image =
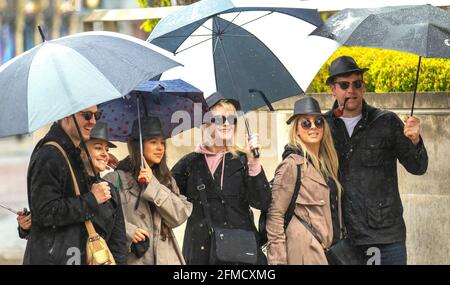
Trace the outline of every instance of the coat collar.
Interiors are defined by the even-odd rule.
[[[309,162],[308,166],[305,173],[303,175],[308,177],[316,182],[320,184],[328,187],[328,186],[325,180],[319,172],[313,167],[311,162]],[[302,155],[296,153],[292,153],[287,157],[291,157],[297,165],[302,165],[304,164],[306,160]]]
[[[74,157],[72,156],[76,155],[80,156],[81,149],[75,146],[70,138],[64,130],[59,124],[55,122],[51,127],[49,131],[45,136],[44,138],[40,140],[35,149],[39,148],[49,141],[54,141],[56,142],[63,147],[63,148],[67,153],[69,157]]]

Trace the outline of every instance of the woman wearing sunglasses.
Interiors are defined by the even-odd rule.
[[[108,183],[111,190],[106,190],[105,195],[110,198],[105,202],[98,205],[97,213],[92,217],[88,217],[92,220],[95,230],[105,239],[117,265],[127,265],[127,252],[125,227],[120,196],[111,183]],[[100,174],[109,168],[108,164],[109,160],[109,149],[117,146],[108,141],[107,129],[107,125],[101,122],[97,122],[90,133],[89,140],[86,141],[86,146],[91,158],[95,173],[92,169],[87,155],[83,148],[80,154],[81,159],[86,170],[88,184],[98,183],[95,176]],[[27,239],[32,225],[31,214],[21,214],[19,222],[19,237]],[[93,112],[81,112],[87,122],[91,119],[94,115],[97,121],[101,116],[101,111]]]
[[[235,144],[238,102],[231,100],[225,100],[218,92],[207,99],[210,112],[205,117],[206,122],[203,126],[204,135],[203,142],[194,152],[185,156],[173,167],[172,172],[180,188],[181,193],[185,194],[193,204],[193,212],[188,220],[184,236],[183,253],[187,263],[196,265],[223,264],[210,258],[212,249],[211,242],[212,228],[242,229],[250,232],[250,237],[253,233],[257,241],[256,232],[250,207],[266,210],[270,204],[270,188],[260,162],[250,154],[250,150],[259,147],[258,137],[254,136],[250,139],[246,150],[240,148]],[[255,263],[266,264],[266,259],[259,247],[255,244]],[[234,244],[228,247],[230,253],[240,245]],[[205,214],[204,204],[209,212],[209,219]],[[202,195],[199,191],[204,191]],[[241,262],[232,262],[236,264]]]
[[[166,138],[162,130],[161,123],[157,117],[143,117],[141,121],[141,127],[143,154],[140,149],[140,137],[138,120],[134,121],[128,144],[129,156],[120,162],[114,173],[107,174],[105,178],[115,184],[120,191],[125,219],[129,265],[183,265],[185,262],[172,229],[184,223],[192,211],[192,205],[185,197],[181,195],[176,182],[172,176],[166,162]]]
[[[341,238],[340,225],[340,199],[342,189],[338,180],[338,159],[333,143],[329,127],[322,115],[318,102],[313,97],[304,97],[295,103],[294,113],[286,123],[291,124],[289,139],[289,143],[285,148],[282,162],[277,168],[274,179],[272,191],[272,202],[267,217],[268,249],[268,264],[328,264],[323,250]],[[294,212],[285,229],[285,216],[292,199],[295,199]],[[298,178],[301,182],[297,197],[293,197]],[[298,170],[301,172],[299,177]]]

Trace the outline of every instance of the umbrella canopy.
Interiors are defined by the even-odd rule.
[[[337,43],[326,38],[314,36],[308,37],[311,32],[323,23],[317,10],[304,8],[302,1],[292,0],[277,1],[271,0],[250,1],[246,0],[204,0],[177,10],[161,20],[150,35],[148,41],[173,53],[176,59],[184,64],[184,68],[167,72],[162,75],[160,79],[180,78],[198,87],[208,95],[218,91],[228,98],[240,101],[243,111],[253,110],[267,104],[258,92],[249,93],[249,89],[257,89],[263,91],[271,103],[291,96],[301,94],[308,86],[321,66],[338,47]]]
[[[146,42],[133,37],[110,32],[87,32],[50,41],[45,41],[41,44],[8,62],[0,67],[0,137],[31,132],[47,124],[94,105],[123,96],[131,91],[137,85],[179,64],[162,53],[168,53]]]
[[[346,46],[358,46],[382,48],[402,51],[419,55],[416,77],[411,110],[411,117],[413,114],[422,57],[437,58],[450,58],[450,14],[444,10],[430,5],[412,5],[410,6],[392,6],[377,8],[355,9],[345,9],[337,13],[328,19],[324,25],[313,32],[313,34],[333,39]]]
[[[345,9],[335,14],[326,21],[324,26],[321,27],[313,33],[320,36],[331,37],[343,45],[350,46],[358,46],[382,48],[396,50],[416,54],[423,57],[438,58],[450,58],[450,14],[444,10],[430,5],[412,5],[410,6],[400,6],[360,9]]]
[[[132,127],[132,123],[138,118],[138,103],[140,116],[155,116],[160,119],[163,131],[166,137],[170,137],[192,128],[200,126],[202,122],[203,115],[206,111],[207,107],[201,91],[193,86],[181,80],[170,80],[166,81],[148,81],[143,83],[138,86],[128,95],[121,98],[100,104],[100,108],[103,112],[102,118],[99,120],[107,123],[109,128],[108,133],[110,140],[115,141],[127,142]]]

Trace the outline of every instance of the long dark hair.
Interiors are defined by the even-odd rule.
[[[166,153],[167,155],[166,148],[164,150],[164,154],[160,163],[159,164],[155,164],[151,167],[155,176],[159,182],[168,188],[173,192],[172,180],[172,176],[166,162]],[[130,140],[127,144],[129,153],[131,172],[136,179],[139,175],[141,167],[141,156],[140,149],[139,140]],[[153,138],[148,138],[144,140],[152,139]]]

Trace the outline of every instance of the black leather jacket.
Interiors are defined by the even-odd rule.
[[[369,105],[364,100],[362,118],[357,124],[351,137],[349,136],[344,123],[341,119],[334,117],[331,111],[326,114],[326,118],[330,126],[336,149],[338,153],[340,166],[340,178],[344,191],[344,218],[348,234],[357,245],[383,244],[393,243],[406,240],[406,229],[403,217],[403,209],[398,188],[397,165],[397,160],[412,174],[421,175],[426,172],[428,164],[428,156],[422,140],[415,146],[403,133],[404,124],[394,112],[382,111]]]

